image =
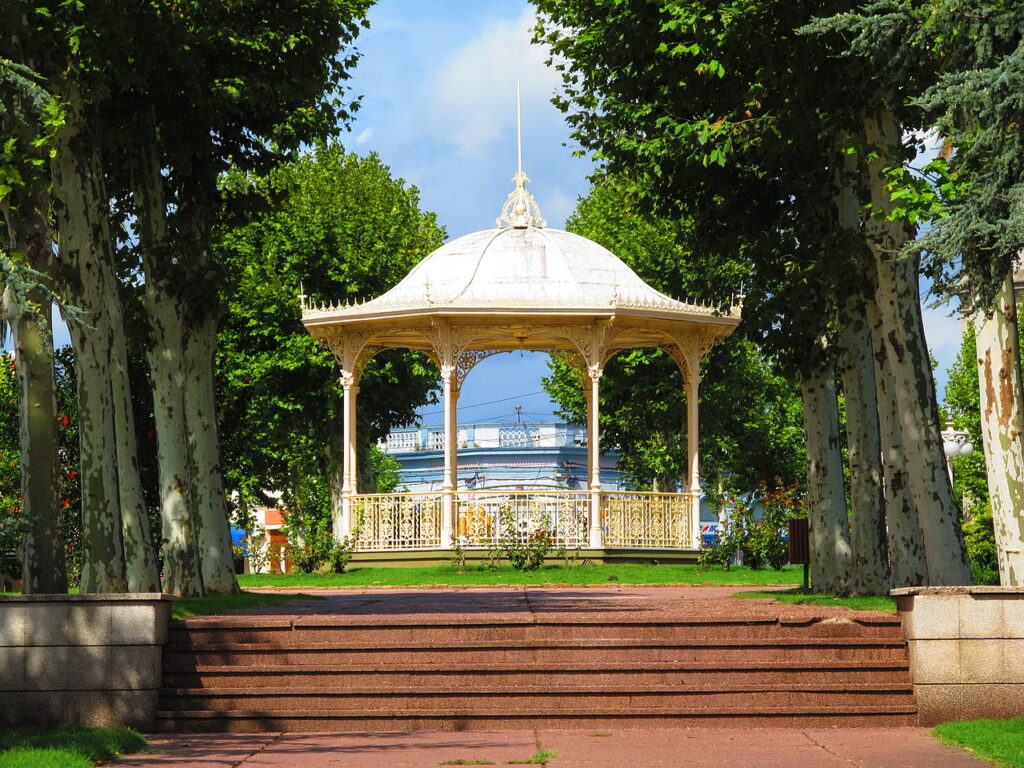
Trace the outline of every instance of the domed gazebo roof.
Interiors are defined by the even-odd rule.
[[[740,305],[732,302],[724,312],[712,305],[676,300],[650,287],[628,266],[603,246],[573,233],[546,227],[535,201],[525,188],[526,176],[520,170],[514,178],[516,189],[508,196],[497,228],[471,233],[447,243],[428,255],[401,281],[382,296],[360,303],[310,305],[303,299],[303,323],[311,334],[328,342],[342,333],[358,333],[362,343],[381,348],[394,347],[433,351],[438,327],[462,328],[465,350],[506,351],[516,349],[579,351],[579,332],[599,321],[606,330],[600,346],[607,352],[639,346],[676,345],[679,336],[694,333],[712,341],[730,334],[740,318]]]
[[[363,304],[336,309],[336,316],[349,318],[417,313],[433,314],[440,310],[489,311],[499,308],[531,313],[576,312],[583,310],[615,311],[620,314],[662,312],[671,317],[680,314],[715,314],[713,309],[677,301],[651,288],[629,267],[606,248],[586,238],[561,230],[531,226],[499,228],[474,232],[447,243],[427,256],[399,283],[383,295]]]

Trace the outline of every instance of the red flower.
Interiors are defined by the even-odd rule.
[[[71,503],[71,502],[70,498],[65,498],[63,502],[63,507],[69,507]]]

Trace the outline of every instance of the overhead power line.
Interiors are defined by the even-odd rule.
[[[513,396],[464,406],[459,404],[457,409],[464,410],[519,399],[547,393],[542,390]],[[420,414],[423,416],[443,414],[444,409]]]

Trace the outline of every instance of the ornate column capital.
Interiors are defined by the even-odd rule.
[[[378,333],[375,331],[340,331],[321,340],[326,345],[334,355],[341,369],[341,379],[343,386],[347,389],[357,386],[365,367],[374,356],[384,348],[368,343]]]
[[[675,361],[686,383],[700,383],[700,366],[704,358],[710,350],[724,339],[726,334],[703,328],[697,328],[689,331],[665,331],[664,335],[669,342],[659,348],[664,351]]]

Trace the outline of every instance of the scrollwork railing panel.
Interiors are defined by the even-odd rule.
[[[383,551],[417,549],[434,549],[440,546],[442,507],[441,495],[434,493],[421,494],[377,494],[352,497],[352,507],[359,531],[356,547],[357,551]]]
[[[664,548],[669,549],[690,548],[692,536],[692,511],[693,497],[689,494],[676,494],[629,492],[601,492],[602,515],[605,532],[605,545],[611,547],[636,548]]]
[[[507,536],[505,520],[511,520],[515,537],[524,542],[538,530],[547,530],[555,547],[577,548],[587,546],[588,519],[590,502],[588,493],[571,491],[486,492],[457,492],[456,497],[456,542],[464,548],[488,548],[500,545]]]

